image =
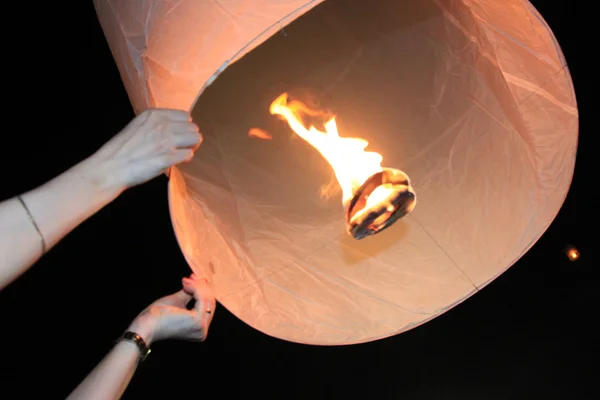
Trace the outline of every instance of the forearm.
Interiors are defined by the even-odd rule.
[[[122,339],[110,352],[80,384],[71,394],[67,400],[83,399],[88,400],[103,399],[101,400],[119,399],[122,395],[130,381],[135,371],[140,355],[140,351],[136,344]],[[141,336],[148,347],[154,342],[155,324],[148,319],[138,317],[133,321],[128,330],[136,333]]]
[[[31,215],[39,229],[47,251],[74,228],[120,194],[123,189],[118,183],[115,167],[97,156],[92,156],[45,184],[21,196]],[[26,210],[16,197],[0,203],[0,290],[17,278],[42,256],[42,240],[29,218]]]
[[[71,394],[68,398],[73,400],[78,399],[92,400],[99,399],[105,400],[114,399],[119,399],[122,395],[131,379],[135,371],[140,354],[139,350],[134,343],[125,341],[120,341],[100,363]]]

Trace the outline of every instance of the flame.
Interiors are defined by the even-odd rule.
[[[268,140],[272,139],[272,136],[267,132],[261,129],[257,128],[253,128],[249,130],[248,135],[251,137]]]
[[[382,171],[381,165],[383,158],[379,153],[364,151],[369,142],[361,138],[355,138],[339,137],[335,116],[324,122],[325,133],[312,126],[307,129],[303,124],[303,115],[318,116],[320,112],[310,109],[300,101],[288,101],[288,93],[284,93],[273,101],[270,107],[270,113],[274,115],[280,115],[287,121],[291,129],[299,136],[318,150],[331,166],[342,191],[342,200],[344,204],[351,200],[356,190],[372,175]],[[384,190],[371,198],[372,203],[385,198]]]

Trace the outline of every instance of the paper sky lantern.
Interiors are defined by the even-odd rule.
[[[178,242],[192,270],[209,278],[219,302],[247,324],[269,335],[294,342],[333,345],[371,341],[406,331],[443,313],[484,287],[518,260],[546,230],[564,201],[573,174],[578,132],[578,113],[569,71],[552,31],[527,0],[490,0],[204,1],[136,1],[94,0],[98,15],[136,113],[150,107],[188,109],[206,138],[192,162],[172,171],[169,184],[170,211]],[[279,100],[286,107],[296,101],[295,114],[273,109]]]

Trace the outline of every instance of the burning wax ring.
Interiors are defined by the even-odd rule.
[[[412,211],[416,204],[416,196],[407,175],[401,170],[385,168],[380,172],[374,174],[359,187],[347,207],[346,217],[348,233],[354,238],[359,240],[382,231]],[[367,201],[373,194],[376,198],[374,203]]]

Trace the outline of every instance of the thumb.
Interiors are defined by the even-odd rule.
[[[196,290],[194,283],[191,279],[186,277],[182,279],[183,288],[182,290],[188,295],[192,297],[193,297]]]

